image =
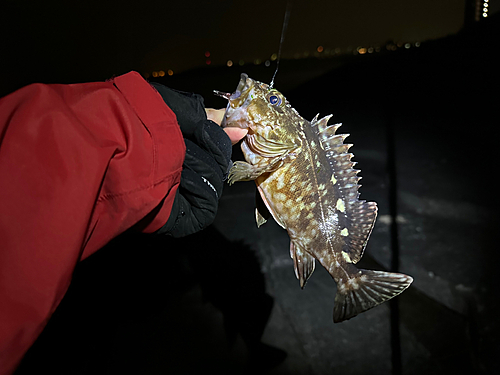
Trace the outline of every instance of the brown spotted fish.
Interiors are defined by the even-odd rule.
[[[335,134],[341,124],[327,125],[331,115],[321,119],[317,116],[310,122],[301,117],[290,105],[282,94],[268,85],[251,79],[243,73],[238,86],[234,94],[215,92],[229,101],[222,126],[248,128],[248,133],[241,145],[246,162],[236,161],[230,171],[229,182],[254,180],[264,204],[256,209],[257,226],[262,225],[270,214],[280,226],[287,230],[290,238],[290,254],[294,262],[295,272],[302,288],[315,269],[315,258],[329,272],[337,284],[333,316],[335,323],[347,320],[400,294],[412,283],[412,277],[402,274],[359,269],[354,265],[361,259],[377,215],[377,204],[359,199],[358,170],[352,168],[356,163],[351,160],[353,154],[347,152],[352,144],[344,144],[347,134]]]

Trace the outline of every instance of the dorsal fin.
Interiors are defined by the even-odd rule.
[[[335,135],[329,138],[325,139],[321,141],[321,145],[322,149],[326,151],[337,146],[342,145],[344,140],[345,140],[349,134],[338,134],[340,135]]]
[[[312,128],[316,130],[322,148],[329,163],[333,174],[331,179],[332,183],[336,184],[344,201],[344,209],[347,220],[347,228],[349,234],[346,239],[346,251],[353,263],[357,263],[361,258],[374,225],[377,214],[377,204],[374,202],[367,202],[359,199],[359,194],[358,189],[362,186],[358,183],[361,178],[357,174],[361,171],[353,168],[356,163],[352,161],[353,154],[348,152],[352,144],[345,144],[343,143],[349,134],[335,134],[341,124],[326,125],[331,116],[327,116],[322,119],[315,121],[316,126]]]
[[[348,227],[349,235],[346,243],[347,247],[347,251],[353,263],[357,263],[361,258],[362,256],[375,222],[378,208],[376,202],[369,202],[361,201],[356,199],[356,201],[346,207],[346,212],[349,224]]]
[[[329,119],[334,115],[328,115],[319,120],[318,121],[319,114],[319,112],[313,119],[311,123],[313,129],[316,129],[316,132],[319,133],[325,130],[328,126],[328,124],[327,126]]]

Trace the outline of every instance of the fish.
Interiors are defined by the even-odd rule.
[[[283,94],[269,85],[252,79],[243,73],[234,93],[214,92],[229,101],[221,127],[237,127],[249,130],[240,145],[246,161],[235,161],[229,172],[228,181],[230,185],[240,181],[255,181],[260,198],[255,211],[257,226],[261,226],[271,217],[288,232],[290,239],[290,255],[293,260],[295,274],[303,289],[315,268],[316,260],[328,271],[336,283],[337,287],[333,311],[333,321],[337,323],[347,320],[400,294],[412,284],[413,278],[405,274],[361,269],[355,266],[362,257],[377,217],[377,203],[359,199],[359,170],[354,168],[353,154],[348,151],[352,145],[343,142],[349,134],[336,134],[341,124],[328,125],[331,115],[320,118],[317,114],[312,121],[307,121],[292,107]]]

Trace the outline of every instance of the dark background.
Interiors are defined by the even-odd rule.
[[[334,113],[333,122],[343,122],[340,133],[346,133],[362,175],[361,198],[379,202],[379,216],[361,267],[398,270],[414,276],[414,284],[395,300],[341,324],[332,324],[332,311],[335,286],[329,275],[319,266],[303,291],[294,276],[286,232],[271,221],[257,231],[253,217],[255,187],[252,182],[226,187],[215,224],[199,234],[180,240],[126,233],[77,266],[71,288],[41,336],[28,353],[16,374],[29,374],[43,370],[58,374],[116,373],[175,374],[227,373],[312,374],[419,374],[494,373],[500,355],[497,284],[499,204],[494,178],[497,169],[499,32],[498,12],[476,23],[467,11],[472,2],[451,1],[435,2],[358,2],[330,2],[323,10],[313,1],[307,10],[294,2],[276,85],[305,119]],[[265,5],[225,1],[180,3],[147,1],[128,6],[115,2],[7,2],[2,5],[2,95],[31,82],[65,83],[102,80],[134,69],[173,88],[202,93],[208,106],[224,107],[224,100],[212,95],[212,90],[234,91],[241,72],[268,83],[277,64],[274,60],[268,68],[262,63],[277,51],[286,1]],[[318,45],[339,50],[335,55],[314,52]],[[174,69],[173,75],[153,78],[152,71]],[[228,59],[245,61],[244,65],[224,66]],[[210,50],[214,61],[206,65],[205,51]],[[233,159],[242,158],[236,147]],[[356,47],[368,48],[362,55]]]

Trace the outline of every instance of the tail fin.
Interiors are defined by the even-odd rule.
[[[413,278],[404,274],[367,270],[359,270],[360,272],[356,277],[347,281],[339,282],[337,286],[337,291],[334,308],[334,321],[335,323],[347,320],[392,298],[403,292],[412,282]]]

